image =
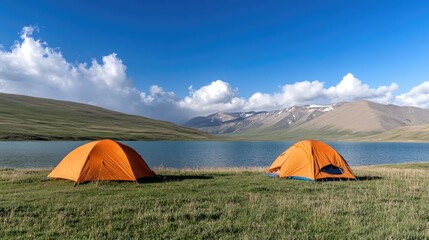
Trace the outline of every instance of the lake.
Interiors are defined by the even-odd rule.
[[[277,156],[295,142],[238,142],[204,141],[125,141],[124,143],[135,149],[145,160],[150,167],[192,168],[215,167],[250,167],[257,166],[266,167],[270,165]],[[369,143],[327,142],[342,155],[351,166],[409,162],[416,162],[429,161],[429,143]],[[15,168],[43,168],[47,167],[52,168],[56,166],[68,152],[88,141],[56,141],[52,142],[30,141],[28,142],[0,142],[0,168],[10,167]]]

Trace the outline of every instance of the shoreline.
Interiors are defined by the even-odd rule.
[[[117,141],[125,141],[134,142],[138,141],[157,142],[181,142],[179,141],[188,142],[297,142],[303,140],[309,139],[322,141],[327,142],[335,142],[358,143],[429,143],[429,140],[425,141],[421,140],[406,140],[402,141],[398,140],[387,141],[355,140],[345,140],[339,139],[333,140],[316,138],[296,139],[286,139],[282,140],[276,139],[229,139],[226,137],[218,137],[220,138],[206,139],[150,139],[152,138],[144,139],[138,139],[116,138],[49,138],[51,139],[43,138],[22,138],[16,139],[0,138],[0,143],[3,142],[70,142],[91,141],[95,141],[105,139],[111,139]]]
[[[263,167],[253,166],[251,167],[213,167],[191,168],[182,168],[160,167],[153,167],[152,170],[157,171],[163,171],[186,172],[190,173],[194,172],[211,173],[243,173],[247,172],[252,173],[256,173],[258,172],[265,173],[269,166]],[[365,170],[371,168],[393,168],[397,167],[404,168],[408,166],[422,166],[429,169],[429,160],[425,161],[410,162],[394,163],[385,164],[365,165],[360,165],[350,166],[350,168],[358,170]],[[22,171],[50,171],[55,167],[49,168],[51,167],[0,167],[0,172],[3,171],[13,170]]]

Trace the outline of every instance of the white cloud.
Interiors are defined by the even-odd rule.
[[[161,86],[152,85],[148,93],[138,90],[126,76],[126,67],[120,58],[114,53],[102,57],[101,63],[94,59],[90,64],[84,63],[72,64],[65,59],[61,52],[48,46],[48,44],[32,37],[33,32],[39,30],[31,26],[25,26],[20,33],[21,40],[15,42],[10,51],[0,50],[0,92],[20,94],[87,103],[123,112],[132,113],[159,119],[175,121],[182,120],[200,114],[208,114],[214,111],[239,110],[244,101],[229,84],[219,80],[195,90],[191,86],[189,95],[183,99],[178,98],[173,92],[165,91]]]
[[[389,86],[382,86],[375,89],[371,89],[368,85],[364,83],[350,73],[343,77],[342,81],[335,86],[328,88],[325,92],[326,97],[332,102],[348,101],[352,101],[362,99],[374,100],[375,101],[390,102],[392,99],[392,92],[398,88],[397,84],[393,83]]]
[[[229,84],[225,82],[220,80],[216,80],[206,86],[204,86],[197,90],[194,90],[192,86],[189,87],[189,96],[187,96],[182,100],[178,102],[179,106],[182,108],[186,108],[196,113],[198,112],[207,114],[220,111],[234,111],[239,110],[243,107],[245,100],[239,97],[236,89],[233,89]]]
[[[32,35],[34,31],[39,31],[38,27],[36,26],[24,26],[21,32],[21,35],[20,35],[22,39],[28,38],[28,37]]]
[[[299,104],[304,104],[310,101],[316,100],[320,97],[323,90],[323,83],[316,81],[311,82],[307,81],[297,82],[293,84],[287,84],[282,87],[280,93],[269,94],[263,93],[258,92],[252,95],[247,102],[245,109],[252,110],[270,110],[277,109]]]
[[[23,28],[20,41],[16,41],[9,51],[0,47],[0,92],[20,94],[87,103],[123,112],[137,114],[148,117],[179,122],[198,115],[205,115],[220,111],[274,110],[301,104],[331,103],[335,102],[367,99],[383,103],[394,103],[424,107],[429,107],[429,82],[425,82],[408,92],[395,97],[393,93],[398,87],[394,82],[389,86],[383,86],[372,88],[351,74],[346,74],[337,85],[326,87],[324,82],[316,81],[305,81],[282,85],[277,93],[266,93],[256,92],[247,99],[240,96],[237,89],[222,80],[217,80],[197,89],[190,86],[188,95],[183,98],[178,97],[174,92],[164,90],[161,86],[154,85],[146,92],[139,90],[127,76],[126,67],[121,59],[114,53],[102,57],[100,62],[94,59],[90,64],[84,63],[71,63],[66,60],[60,51],[52,48],[46,43],[33,38],[32,34],[37,28],[28,26]]]
[[[12,47],[10,51],[0,51],[0,92],[12,93],[66,100],[88,103],[117,110],[121,110],[124,106],[132,106],[134,101],[139,100],[139,93],[126,78],[126,68],[120,59],[118,59],[115,53],[102,57],[102,62],[98,63],[95,59],[88,67],[86,63],[74,64],[68,63],[61,53],[49,47],[47,44],[34,39],[31,34],[37,29],[30,27],[24,27],[21,33],[21,42],[17,41]],[[132,109],[126,109],[127,112],[132,112]]]
[[[412,88],[409,92],[396,96],[396,103],[400,105],[416,106],[417,107],[429,108],[429,82],[426,81],[417,86]]]
[[[279,98],[280,100],[279,104],[284,106],[285,105],[289,106],[299,104],[303,104],[312,102],[318,100],[322,96],[323,92],[323,83],[318,81],[311,81],[313,82],[306,81],[301,82],[297,82],[293,84],[287,84],[282,87],[282,93]]]
[[[246,110],[260,110],[264,109],[275,108],[278,104],[275,100],[275,99],[278,94],[271,95],[266,93],[256,92],[249,98],[245,107]]]
[[[335,86],[325,88],[323,82],[316,81],[308,82],[310,81],[297,82],[293,84],[287,84],[282,87],[280,93],[266,94],[258,92],[252,95],[247,102],[245,109],[262,110],[283,108],[295,105],[318,103],[332,103],[346,101],[353,101],[362,99],[366,99],[384,103],[390,103],[393,99],[393,91],[397,90],[397,86],[394,82],[389,86],[382,86],[375,89],[371,88],[352,75],[350,72]]]

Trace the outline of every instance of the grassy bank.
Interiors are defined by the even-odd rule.
[[[0,237],[8,239],[31,239],[35,238],[52,239],[192,239],[336,239],[424,239],[429,237],[429,163],[353,168],[362,181],[312,183],[304,181],[282,180],[265,176],[262,169],[173,170],[158,169],[159,179],[155,181],[147,181],[138,185],[134,183],[106,182],[82,184],[74,187],[72,182],[46,179],[49,170],[6,169],[0,170]]]

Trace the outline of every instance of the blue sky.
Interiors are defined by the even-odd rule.
[[[367,99],[384,103],[429,107],[429,36],[429,1],[365,1],[200,1],[46,1],[0,0],[0,43],[3,47],[0,60],[0,91],[82,102],[150,117],[179,122],[191,117],[221,111],[271,110],[299,104],[317,104]],[[91,92],[87,88],[98,88]]]

